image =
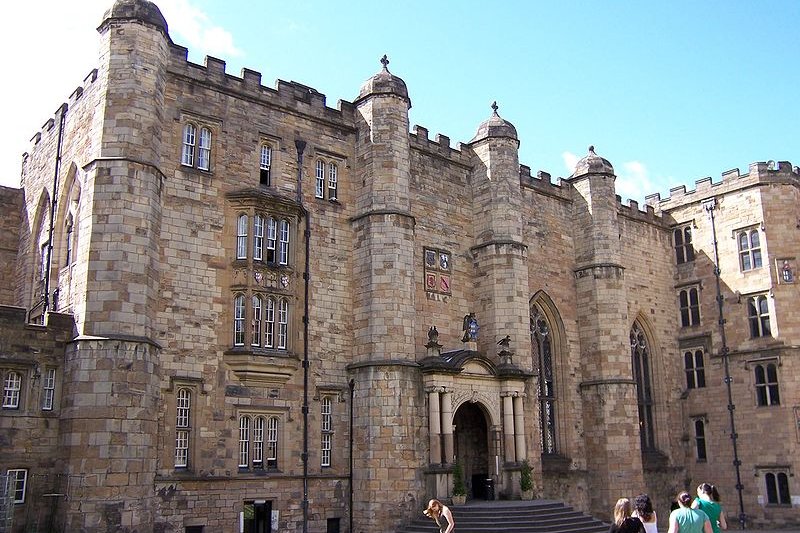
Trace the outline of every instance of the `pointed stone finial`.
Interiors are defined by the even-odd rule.
[[[384,54],[380,61],[383,66],[383,69],[388,70],[387,65],[388,67],[389,62],[388,58],[386,54]]]
[[[498,106],[496,102],[497,101],[493,101],[491,107],[493,110],[493,112],[496,116],[497,114]]]

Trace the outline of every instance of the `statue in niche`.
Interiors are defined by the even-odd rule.
[[[474,312],[470,312],[469,314],[464,316],[463,323],[463,328],[464,334],[462,338],[462,342],[472,342],[477,341],[479,326]]]

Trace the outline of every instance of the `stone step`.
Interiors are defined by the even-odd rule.
[[[561,502],[550,500],[528,501],[475,501],[462,505],[450,506],[456,521],[456,532],[461,533],[491,533],[495,532],[512,533],[604,533],[608,531],[609,525],[588,515],[575,510]],[[434,521],[421,516],[397,533],[438,533],[438,529]]]

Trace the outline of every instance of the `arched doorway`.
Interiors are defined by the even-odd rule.
[[[490,466],[490,437],[487,420],[487,415],[479,403],[468,402],[461,405],[457,410],[454,417],[454,448],[455,460],[462,466],[464,473],[464,480],[467,485],[468,493],[472,498],[481,499],[487,499],[487,480],[491,478],[492,470]]]

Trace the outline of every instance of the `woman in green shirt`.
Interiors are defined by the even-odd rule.
[[[697,489],[697,496],[692,504],[692,509],[700,509],[708,515],[714,533],[719,533],[723,530],[727,530],[727,524],[723,508],[720,503],[720,498],[717,488],[713,485],[706,483],[701,483]]]

